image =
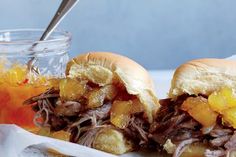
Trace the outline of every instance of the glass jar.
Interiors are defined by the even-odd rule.
[[[43,92],[49,88],[50,88],[52,80],[63,77],[65,73],[65,69],[68,58],[68,51],[70,47],[71,39],[70,33],[63,31],[54,31],[46,41],[38,41],[44,30],[36,29],[20,29],[18,30],[6,30],[0,31],[0,124],[16,124],[24,128],[29,129],[34,128],[33,120],[34,112],[31,107],[23,104],[24,101]],[[33,61],[33,69],[37,69],[37,72],[30,70],[30,60]]]

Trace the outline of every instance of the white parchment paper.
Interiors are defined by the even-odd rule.
[[[56,150],[61,153],[69,156],[88,157],[118,157],[111,154],[106,153],[93,149],[83,146],[76,144],[46,137],[36,135],[29,132],[15,125],[9,125],[1,124],[0,127],[0,157],[17,157],[22,156],[22,152],[29,146],[33,146],[37,147],[41,149],[50,148],[54,150]]]
[[[0,157],[47,157],[51,155],[47,154],[45,150],[49,148],[57,151],[63,154],[68,156],[83,157],[118,157],[114,155],[100,151],[90,148],[76,144],[55,139],[36,135],[29,132],[15,125],[0,124]],[[156,152],[130,152],[132,153],[125,154],[119,157],[162,157],[164,155],[161,155]],[[58,157],[60,156],[55,156]]]

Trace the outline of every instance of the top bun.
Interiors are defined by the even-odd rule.
[[[236,62],[234,61],[227,60],[221,59],[200,59],[196,60],[193,60],[186,63],[182,65],[178,68],[177,69],[174,74],[171,85],[171,88],[169,92],[169,97],[174,98],[185,93],[192,95],[202,94],[207,95],[208,95],[215,91],[221,89],[219,88],[225,87],[236,88]]]
[[[69,61],[67,65],[66,72],[67,77],[75,78],[86,79],[101,86],[113,83],[121,83],[126,89],[128,93],[132,95],[136,95],[144,106],[145,114],[150,122],[153,122],[153,117],[159,108],[160,106],[156,97],[154,93],[154,86],[152,81],[148,73],[142,66],[130,59],[126,57],[112,53],[106,52],[91,52],[89,53],[83,54],[76,57]]]

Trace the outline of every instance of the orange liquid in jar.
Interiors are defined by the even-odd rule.
[[[0,123],[3,124],[15,124],[29,130],[36,128],[34,125],[33,120],[35,113],[32,109],[30,105],[23,105],[24,101],[43,92],[50,87],[47,85],[47,81],[44,77],[40,76],[37,76],[37,78],[31,79],[34,77],[29,76],[26,66],[23,66],[15,64],[10,69],[6,70],[4,70],[4,66],[0,67]]]

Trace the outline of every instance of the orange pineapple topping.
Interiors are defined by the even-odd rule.
[[[226,87],[225,87],[220,90],[216,91],[209,95],[208,100],[203,99],[200,97],[191,97],[186,100],[182,105],[181,108],[185,111],[186,111],[196,120],[204,126],[202,127],[210,127],[215,125],[216,123],[217,116],[220,116],[224,125],[227,125],[236,128],[236,96],[234,90],[230,88]]]
[[[220,114],[221,114],[222,119],[223,123],[227,124],[228,125],[234,127],[232,128],[236,128],[236,96],[233,89],[231,89],[226,87],[224,88],[223,88],[219,91],[213,93],[209,96],[208,100],[210,105],[212,109]]]
[[[23,102],[33,96],[35,96],[43,92],[49,87],[49,83],[47,81],[45,77],[39,76],[31,76],[27,69],[27,67],[19,64],[13,64],[10,68],[6,70],[5,66],[2,63],[0,66],[0,108],[1,106],[0,115],[0,123],[3,124],[15,124],[27,129],[31,129],[34,128],[33,118],[34,118],[35,113],[31,108],[31,106],[27,105],[23,105]]]

